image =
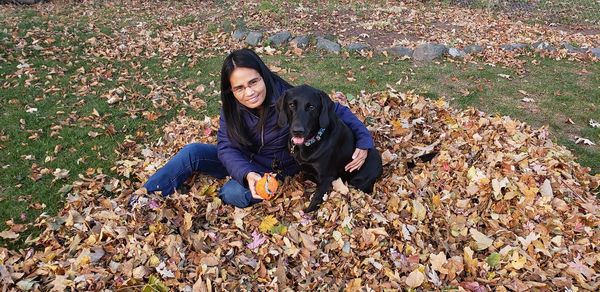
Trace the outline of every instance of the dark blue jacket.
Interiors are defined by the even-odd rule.
[[[242,106],[242,120],[248,128],[252,140],[258,147],[253,151],[240,146],[229,138],[227,134],[227,128],[223,113],[221,111],[219,129],[217,135],[218,156],[230,175],[242,185],[247,186],[245,178],[249,172],[255,172],[261,174],[267,172],[275,172],[279,170],[282,176],[291,176],[299,172],[299,166],[290,154],[288,149],[289,135],[289,127],[280,128],[277,124],[278,116],[275,107],[278,98],[287,88],[282,84],[278,84],[270,104],[270,115],[267,119],[263,129],[257,129],[256,125],[259,121],[259,117],[246,108]],[[374,142],[370,133],[361,121],[347,107],[335,102],[335,111],[338,116],[353,132],[356,138],[356,148],[365,149],[374,148]]]

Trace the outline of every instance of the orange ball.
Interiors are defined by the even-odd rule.
[[[257,183],[255,188],[257,195],[266,200],[270,200],[273,196],[277,190],[279,183],[276,178],[276,175],[272,173],[265,173]]]

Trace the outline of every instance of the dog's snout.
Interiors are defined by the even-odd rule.
[[[303,136],[305,129],[303,125],[297,121],[293,121],[290,128],[292,135],[297,136]]]
[[[292,134],[295,136],[302,136],[304,133],[304,129],[300,127],[293,127],[292,130]]]

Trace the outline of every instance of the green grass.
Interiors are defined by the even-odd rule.
[[[558,0],[541,0],[538,7],[558,22],[563,23],[585,23],[600,24],[600,2],[593,0],[578,0],[574,1]]]
[[[21,23],[13,24],[3,22],[0,14],[0,58],[7,60],[0,62],[0,135],[9,137],[0,143],[0,231],[6,228],[5,221],[11,219],[18,223],[31,222],[43,212],[53,215],[60,210],[64,197],[59,191],[65,185],[71,184],[89,169],[100,170],[110,176],[117,176],[111,170],[117,158],[115,151],[127,136],[134,137],[139,130],[148,134],[134,139],[139,144],[147,144],[158,138],[165,123],[174,119],[177,112],[183,108],[184,91],[203,84],[207,90],[199,96],[207,101],[207,107],[198,111],[186,108],[188,115],[199,117],[218,115],[219,99],[212,92],[218,90],[220,65],[225,54],[203,58],[202,50],[193,56],[179,56],[168,63],[158,57],[137,57],[130,60],[113,60],[87,54],[85,41],[99,34],[112,35],[140,19],[148,21],[148,27],[160,29],[165,23],[154,22],[148,13],[135,16],[116,8],[106,8],[100,17],[72,22],[68,12],[43,16],[31,8],[17,11]],[[600,146],[574,145],[573,136],[585,137],[600,144],[600,130],[587,126],[589,119],[600,117],[600,76],[590,72],[600,72],[600,63],[591,64],[561,60],[538,59],[539,64],[534,66],[528,58],[524,77],[511,69],[483,65],[442,63],[415,67],[409,62],[378,55],[371,59],[352,54],[350,58],[339,55],[324,55],[313,50],[301,57],[280,55],[264,56],[267,63],[287,70],[281,76],[295,84],[307,83],[329,92],[340,91],[357,97],[363,89],[368,93],[385,90],[390,85],[400,91],[413,90],[429,98],[447,97],[455,107],[474,107],[492,114],[508,115],[536,126],[548,125],[557,142],[573,150],[581,164],[591,167],[594,173],[600,172]],[[18,34],[23,37],[38,27],[43,27],[50,19],[54,23],[54,46],[71,49],[59,58],[41,56],[27,46],[21,50],[12,43],[11,33],[15,25],[19,27]],[[76,91],[82,84],[81,78],[86,76],[88,85],[96,68],[112,68],[112,80],[103,79],[86,94],[79,96]],[[33,162],[42,168],[70,170],[68,178],[54,181],[51,173],[34,182],[30,177]],[[154,108],[150,99],[151,86],[169,89],[165,96],[172,108],[168,110]],[[11,77],[20,63],[22,58],[35,69],[37,80],[26,86],[27,76]],[[101,96],[122,85],[130,99],[110,106]],[[157,121],[143,119],[141,111],[150,111],[161,114]],[[262,1],[260,10],[267,11],[280,3],[275,1]],[[197,18],[188,16],[174,20],[175,25],[189,24]],[[57,136],[50,136],[51,126],[64,124]],[[521,90],[536,101],[529,105],[520,101],[524,96]],[[112,125],[118,131],[110,137],[103,128]],[[28,206],[37,202],[45,204],[46,209],[36,210]],[[129,77],[123,81],[118,81],[121,70],[127,70]],[[136,120],[130,117],[130,109],[139,109]],[[52,69],[64,70],[64,75],[53,74],[48,78]],[[87,136],[91,130],[102,134],[95,138]],[[58,87],[59,92],[43,93],[53,86]],[[103,118],[90,118],[95,109]],[[87,21],[98,21],[91,30]],[[37,112],[27,113],[26,108],[37,108]],[[86,74],[77,73],[79,68],[85,68]],[[63,150],[53,153],[58,144]],[[576,124],[565,124],[569,118]],[[118,10],[123,17],[114,17]],[[35,132],[40,137],[30,139]],[[499,75],[510,75],[510,80]],[[55,157],[46,163],[46,157]],[[347,80],[350,75],[356,80]]]
[[[538,22],[569,24],[600,24],[600,2],[593,0],[539,0],[535,1],[527,0],[463,0],[459,1],[453,0],[444,0],[440,1],[427,1],[432,5],[437,5],[441,4],[447,6],[458,3],[465,6],[472,8],[486,9],[490,11],[501,11],[506,12],[512,16],[517,16],[525,18],[529,22]]]
[[[279,13],[279,8],[280,10],[279,4],[272,1],[266,0],[264,0],[260,2],[258,6],[259,11],[267,12],[272,13]]]
[[[190,24],[195,22],[198,21],[196,17],[192,15],[188,15],[181,18],[177,19],[173,21],[173,25],[180,26],[182,26]]]
[[[0,89],[0,121],[3,125],[1,134],[8,137],[8,141],[0,141],[0,166],[2,170],[0,177],[0,231],[6,228],[5,221],[11,219],[16,223],[29,223],[42,213],[55,214],[60,210],[64,197],[59,191],[64,185],[70,184],[89,169],[115,176],[111,170],[117,157],[115,151],[127,136],[134,136],[138,130],[149,134],[145,137],[138,138],[137,142],[143,144],[156,139],[161,135],[161,125],[173,119],[177,112],[183,107],[180,103],[172,102],[173,108],[166,112],[154,108],[148,99],[140,98],[111,106],[100,96],[119,86],[123,86],[130,95],[144,97],[149,93],[149,89],[135,80],[117,83],[118,74],[122,68],[164,87],[164,80],[174,80],[194,79],[190,87],[218,81],[217,74],[223,57],[215,57],[200,60],[190,68],[188,58],[179,58],[165,68],[159,58],[139,59],[126,62],[97,58],[84,54],[85,40],[96,35],[95,31],[86,29],[85,23],[77,22],[69,26],[67,39],[60,41],[58,36],[54,45],[70,47],[73,55],[67,57],[72,64],[37,55],[27,47],[22,51],[27,55],[26,62],[36,69],[35,75],[38,79],[29,86],[25,84],[26,76],[19,78],[7,77],[17,69],[20,50],[11,43],[9,34],[3,33],[0,38],[8,50],[0,53],[0,57],[9,60],[0,64],[0,84],[18,85]],[[101,80],[100,86],[92,87],[89,94],[78,96],[73,88],[80,85],[81,74],[76,72],[80,67],[87,71],[110,64],[114,68],[112,80]],[[20,12],[26,20],[19,23],[19,34],[24,37],[27,32],[44,25],[46,19],[33,11],[25,10]],[[37,182],[30,179],[34,162],[42,168],[70,170],[68,178],[54,181],[51,174],[42,176]],[[187,111],[192,115],[200,117],[218,114],[218,100],[213,96],[205,97],[210,105],[201,111]],[[131,119],[128,110],[133,107],[163,114],[157,121],[147,121],[139,112],[137,119]],[[57,136],[50,136],[51,127],[65,122],[70,118],[75,121],[62,127]],[[46,79],[51,68],[66,69],[63,76],[54,75],[52,80]],[[113,126],[118,132],[110,137],[102,127]],[[39,211],[29,207],[34,203],[42,203],[47,206]],[[61,90],[55,93],[44,93],[43,89],[55,86]],[[103,118],[89,119],[95,109]],[[18,247],[28,234],[23,233],[19,242],[9,244]],[[173,90],[174,100],[182,97],[181,91]],[[95,138],[88,137],[90,130],[102,134]],[[27,113],[25,108],[37,108],[37,112]],[[107,34],[113,31],[107,28],[98,32]],[[40,136],[34,139],[28,138],[35,132]],[[133,68],[132,63],[140,63],[139,69]],[[58,144],[63,150],[53,153]],[[51,161],[45,161],[47,157],[54,157]],[[4,31],[1,22],[0,31]]]

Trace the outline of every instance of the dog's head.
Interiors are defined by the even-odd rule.
[[[307,85],[302,85],[286,90],[279,99],[277,105],[278,115],[278,126],[283,127],[289,124],[290,128],[290,132],[293,144],[303,144],[306,138],[315,136],[320,128],[327,128],[335,114],[334,105],[328,95],[324,92]]]

